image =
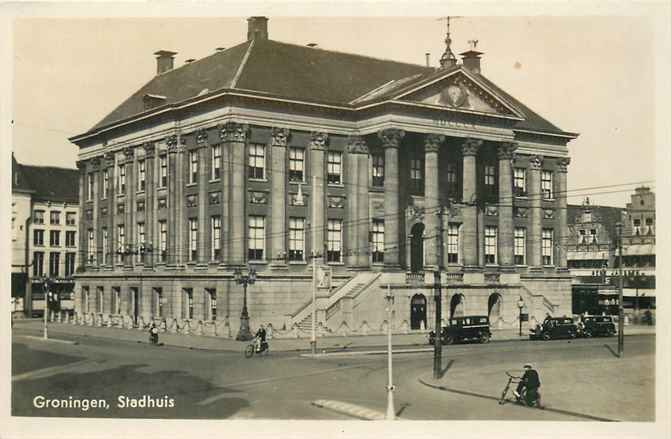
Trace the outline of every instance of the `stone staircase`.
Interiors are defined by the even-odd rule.
[[[356,297],[378,279],[382,273],[370,272],[360,272],[346,282],[332,293],[326,301],[318,304],[320,310],[326,310],[326,321],[330,317],[329,312],[333,313],[333,310],[336,310],[340,301],[344,297]],[[291,325],[292,327],[295,323],[302,332],[312,332],[312,302],[310,302],[300,310],[292,319]]]

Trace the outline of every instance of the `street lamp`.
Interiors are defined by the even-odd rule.
[[[387,392],[388,400],[386,416],[386,420],[394,420],[395,418],[394,402],[393,395],[394,389],[392,375],[392,332],[391,327],[394,298],[390,285],[387,285],[387,292],[385,296],[387,302],[388,322],[387,326],[388,346],[388,381]]]
[[[520,296],[518,301],[517,304],[517,305],[519,309],[519,335],[521,338],[522,334],[522,310],[524,306],[524,302],[521,296]]]
[[[243,273],[241,269],[239,268],[235,270],[234,275],[235,280],[238,284],[243,286],[243,306],[240,318],[240,327],[238,335],[236,336],[236,340],[241,341],[250,341],[253,337],[250,331],[249,324],[249,317],[247,307],[247,286],[255,283],[256,279],[256,271],[252,268],[247,268],[247,272]]]
[[[622,240],[623,226],[621,222],[617,222],[615,225],[618,237],[618,257],[619,277],[618,281],[619,285],[618,320],[618,355],[621,359],[623,355],[623,348],[624,340],[623,336],[624,322],[623,293],[623,277],[622,254]]]

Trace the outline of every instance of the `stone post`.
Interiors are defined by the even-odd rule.
[[[386,268],[391,269],[396,269],[400,268],[399,250],[401,237],[399,224],[401,213],[399,207],[399,158],[398,152],[401,142],[405,135],[404,131],[400,129],[388,128],[377,133],[385,150],[384,175],[384,222],[385,226],[384,241],[385,245],[384,256],[384,263]]]
[[[498,184],[499,188],[498,215],[498,259],[500,267],[512,267],[514,263],[513,198],[513,191],[512,160],[513,154],[517,146],[515,143],[506,142],[499,145],[497,152],[498,158],[499,179]]]

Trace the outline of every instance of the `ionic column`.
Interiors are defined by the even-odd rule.
[[[440,145],[446,140],[444,135],[428,134],[425,139],[424,151],[425,155],[425,212],[424,216],[425,230],[425,259],[424,264],[427,270],[437,270],[440,263],[439,256],[442,249],[439,247],[440,221],[439,174],[439,153]]]
[[[405,133],[402,129],[388,128],[379,132],[378,136],[382,142],[382,145],[385,150],[384,176],[384,211],[385,215],[384,222],[385,227],[384,238],[385,247],[384,256],[384,263],[386,268],[395,269],[400,267],[399,253],[399,245],[401,240],[399,223],[401,213],[399,209],[399,167],[398,150]]]
[[[220,133],[228,148],[230,168],[228,189],[229,193],[228,199],[229,223],[229,263],[235,265],[243,265],[246,260],[246,239],[245,241],[247,223],[246,218],[246,202],[247,198],[246,187],[246,142],[249,129],[248,125],[230,122],[223,126]]]
[[[364,268],[369,266],[368,243],[368,238],[370,226],[369,215],[368,178],[368,156],[369,152],[367,144],[361,137],[356,136],[349,139],[347,147],[347,162],[348,176],[345,184],[347,192],[348,212],[350,227],[346,228],[347,234],[348,265],[358,268]]]
[[[556,266],[559,268],[567,268],[567,256],[566,247],[568,235],[567,216],[567,168],[570,163],[570,158],[560,158],[557,164],[557,180],[555,197],[557,201],[557,225],[555,234],[556,246],[558,250],[558,254]]]
[[[529,267],[542,267],[541,242],[542,221],[543,215],[541,203],[542,197],[540,181],[540,176],[543,159],[541,155],[536,155],[529,158],[528,177],[528,195],[530,202],[529,248]]]
[[[144,258],[145,265],[153,266],[158,251],[158,247],[153,245],[154,239],[154,229],[153,225],[155,221],[154,212],[155,187],[154,176],[154,167],[155,145],[148,142],[143,145],[145,153],[145,169],[146,173],[145,180],[145,241],[146,245],[151,246],[151,252],[145,253]]]
[[[311,191],[310,197],[311,209],[310,229],[311,239],[311,247],[314,255],[320,255],[326,261],[325,248],[326,223],[325,212],[326,184],[324,153],[328,140],[328,133],[322,132],[313,132],[311,138],[310,147]]]
[[[498,158],[499,180],[498,184],[499,188],[498,215],[498,257],[499,265],[503,267],[509,267],[514,265],[514,247],[513,214],[513,191],[512,160],[513,154],[517,146],[515,143],[506,142],[499,145],[497,152]]]
[[[464,208],[462,209],[463,225],[463,256],[464,266],[468,266],[473,267],[478,265],[478,229],[477,224],[476,187],[476,157],[478,150],[482,144],[482,140],[467,139],[462,146],[463,164],[463,196]]]
[[[207,264],[210,259],[210,255],[208,241],[208,237],[210,233],[210,227],[207,216],[207,193],[209,176],[208,157],[208,153],[210,149],[208,139],[207,130],[203,129],[195,132],[196,144],[198,148],[198,245],[198,263],[203,264]]]
[[[178,167],[178,138],[175,134],[166,139],[168,155],[168,222],[167,226],[168,232],[167,259],[167,263],[173,265],[177,264],[179,260],[177,253],[178,250],[177,233],[178,224],[177,220],[178,216],[178,204],[182,201],[177,198],[178,175],[181,173]]]
[[[135,217],[134,213],[135,209],[134,203],[135,203],[137,189],[135,185],[135,162],[136,158],[135,154],[134,147],[128,147],[124,149],[125,162],[126,180],[125,207],[124,221],[125,225],[125,241],[126,245],[134,250],[137,250],[137,246],[134,223]],[[134,266],[135,260],[135,255],[124,255],[124,266]],[[128,244],[134,244],[131,246]]]
[[[273,127],[271,134],[270,150],[271,158],[271,165],[269,171],[271,186],[271,252],[269,256],[272,259],[271,266],[277,268],[282,268],[286,267],[285,258],[288,257],[286,244],[287,224],[286,212],[287,206],[287,177],[286,173],[287,163],[287,143],[290,133],[287,128],[281,128]]]

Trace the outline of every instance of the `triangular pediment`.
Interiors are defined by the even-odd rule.
[[[479,82],[475,76],[467,75],[463,70],[458,70],[426,84],[423,84],[412,90],[406,90],[394,99],[403,101],[445,108],[456,111],[473,112],[520,118],[524,118],[523,114],[483,83]]]

